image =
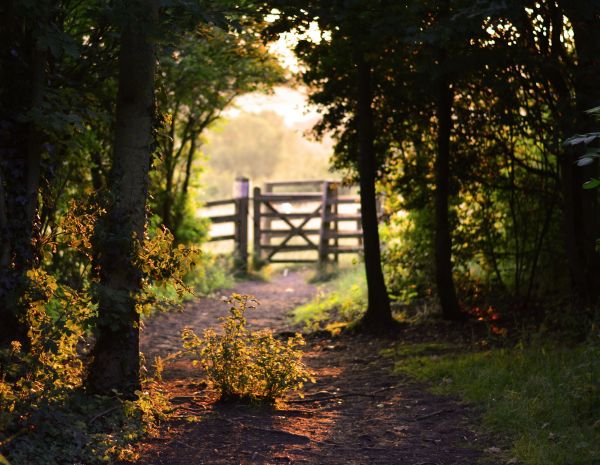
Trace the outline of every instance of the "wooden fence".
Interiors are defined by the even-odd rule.
[[[316,263],[323,264],[331,260],[337,261],[341,254],[362,252],[362,234],[358,195],[340,194],[340,183],[333,181],[314,180],[271,182],[265,184],[264,192],[260,187],[254,187],[252,199],[249,198],[249,180],[239,177],[236,181],[235,196],[231,199],[208,202],[207,207],[234,205],[234,213],[229,215],[209,216],[213,223],[234,223],[234,234],[211,236],[210,241],[234,240],[236,253],[242,267],[248,267],[248,222],[250,200],[252,204],[253,244],[253,254],[255,262],[286,263]],[[351,212],[341,212],[342,204],[350,207]],[[284,192],[292,188],[293,192]]]
[[[207,202],[204,206],[209,209],[217,207],[233,206],[233,213],[208,216],[212,224],[233,223],[233,234],[217,235],[211,235],[209,239],[210,242],[233,240],[235,245],[235,257],[238,261],[240,270],[248,270],[248,227],[249,205],[249,181],[247,178],[239,177],[235,180],[234,191],[234,198]]]

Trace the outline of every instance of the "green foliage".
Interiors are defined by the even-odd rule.
[[[198,296],[206,296],[211,294],[218,290],[232,287],[234,283],[234,279],[230,271],[232,268],[231,260],[225,256],[212,254],[207,252],[203,252],[197,256],[194,268],[183,275],[183,282],[189,292],[181,293],[181,288],[172,283],[152,284],[149,291],[160,304],[153,307],[155,309],[167,310],[178,307],[179,302],[191,300]]]
[[[293,313],[294,323],[304,325],[309,330],[314,330],[326,327],[328,323],[335,322],[347,323],[358,319],[366,309],[367,302],[366,280],[362,267],[355,267],[350,270],[343,271],[330,283],[326,284],[312,301],[295,309]]]
[[[168,308],[173,304],[181,301],[184,296],[192,291],[185,281],[185,277],[194,270],[201,252],[195,247],[176,244],[173,235],[165,228],[158,228],[148,234],[145,239],[140,245],[136,258],[143,275],[142,289],[138,298],[138,312],[147,313],[156,308]],[[156,289],[164,289],[168,287],[174,292],[176,299],[172,301],[165,301],[158,299],[155,293]]]
[[[184,348],[196,354],[195,364],[199,364],[204,370],[209,381],[221,394],[223,399],[242,399],[274,401],[288,392],[301,390],[305,381],[312,380],[311,374],[302,361],[302,351],[298,348],[305,343],[300,333],[284,342],[275,339],[271,331],[253,331],[247,329],[246,311],[255,308],[258,303],[252,296],[234,294],[226,301],[229,306],[229,316],[223,319],[222,334],[218,334],[213,330],[205,330],[203,337],[199,337],[188,327],[182,334]]]
[[[432,245],[432,216],[430,210],[414,210],[409,212],[404,210],[398,209],[380,229],[381,234],[383,267],[390,296],[395,300],[410,303],[413,299],[431,296],[434,279],[434,269],[431,255]]]
[[[85,395],[80,389],[65,390],[47,386],[43,393],[18,389],[14,390],[12,410],[3,408],[0,420],[0,441],[11,465],[47,464],[52,465],[75,464],[97,465],[113,463],[117,460],[135,460],[140,457],[133,445],[143,437],[157,436],[159,423],[168,417],[168,402],[152,382],[147,381],[144,385],[144,390],[136,401],[121,400],[117,397],[111,398]],[[0,381],[0,398],[6,400],[8,383]]]
[[[145,388],[136,402],[85,396],[82,387],[86,368],[89,337],[96,316],[95,293],[95,273],[86,273],[93,265],[93,227],[102,211],[98,208],[73,202],[59,224],[42,237],[41,244],[44,259],[50,260],[55,252],[68,250],[74,263],[79,263],[77,287],[71,287],[72,280],[59,280],[41,267],[29,270],[27,291],[23,298],[29,332],[30,347],[26,353],[16,340],[9,349],[0,350],[0,444],[6,442],[7,458],[12,465],[36,463],[58,464],[71,463],[111,463],[116,459],[133,457],[132,443],[155,430],[157,421],[164,417],[164,399],[150,380],[145,380]],[[184,278],[191,272],[198,257],[198,251],[174,244],[172,235],[166,229],[153,229],[141,243],[136,256],[143,274],[143,289],[138,301],[139,311],[148,313],[152,308],[170,308],[190,289]],[[169,287],[174,292],[168,304],[155,290]]]
[[[155,200],[154,208],[164,225],[172,231],[178,242],[194,241],[193,231],[195,222],[194,205],[199,176],[202,170],[199,161],[204,132],[218,120],[221,114],[237,96],[254,91],[268,92],[276,83],[283,83],[283,70],[254,32],[255,27],[260,29],[261,25],[248,16],[244,20],[246,28],[237,32],[224,30],[212,24],[203,24],[193,33],[184,34],[174,42],[165,46],[160,55],[160,75],[161,91],[158,97],[159,110],[163,115],[159,141],[158,157],[152,175],[151,191]]]
[[[435,392],[457,394],[483,408],[483,423],[496,434],[509,439],[512,447],[503,453],[506,460],[516,457],[519,463],[527,465],[586,465],[600,462],[600,426],[600,346],[596,340],[576,347],[564,347],[538,343],[531,346],[458,355],[448,347],[439,345],[399,346],[393,355],[397,358],[396,370],[434,383]]]

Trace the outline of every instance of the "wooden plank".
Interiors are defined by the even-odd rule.
[[[299,213],[298,212],[292,213],[283,213],[265,212],[260,216],[268,218],[277,218],[281,219],[285,218],[289,220],[300,219],[305,219],[309,217],[311,218],[320,218],[320,213],[311,212]]]
[[[306,244],[304,245],[292,245],[286,244],[282,246],[281,244],[273,245],[275,244],[260,244],[261,249],[272,250],[279,252],[295,251],[318,250],[318,246],[313,244],[313,245]]]
[[[289,258],[291,259],[278,258],[280,259],[271,259],[270,262],[273,263],[316,263],[318,259],[295,259]]]
[[[234,240],[236,239],[236,235],[225,235],[223,236],[214,236],[210,237],[209,242],[223,241],[226,240]]]
[[[330,200],[332,203],[332,215],[339,215],[339,192],[336,191],[336,195]],[[332,232],[335,233],[334,238],[334,242],[333,246],[338,248],[339,244],[339,240],[337,234],[339,229],[340,223],[336,221],[332,221]],[[337,264],[339,261],[339,254],[334,253],[334,260]]]
[[[291,234],[293,232],[289,229],[263,229],[261,232],[266,235],[269,235],[273,237],[285,237]],[[308,235],[315,235],[319,234],[320,230],[316,229],[302,229],[302,233]],[[299,235],[297,232],[292,235]]]
[[[255,262],[262,260],[261,253],[261,202],[259,199],[261,195],[261,191],[259,187],[255,187],[253,193],[253,251]]]
[[[335,221],[339,222],[350,221],[356,222],[361,220],[361,215],[359,214],[338,214],[336,215],[331,215],[327,217],[328,222],[329,221]]]
[[[270,260],[283,246],[285,246],[290,239],[295,236],[299,236],[303,238],[308,245],[314,246],[314,244],[308,236],[302,232],[302,228],[311,220],[310,216],[304,219],[299,225],[295,225],[290,221],[283,216],[281,216],[279,211],[272,206],[271,202],[264,202],[264,205],[273,213],[279,215],[279,219],[283,221],[289,226],[290,230],[290,235],[284,238],[282,242],[276,246],[277,248],[273,249],[266,259]],[[322,210],[322,206],[320,203],[313,212],[313,214],[317,214]]]
[[[209,217],[210,221],[214,224],[222,223],[235,222],[237,221],[238,217],[238,215],[234,214],[233,215],[229,215],[213,216]]]
[[[270,193],[266,194],[262,194],[259,199],[262,201],[274,203],[284,203],[299,202],[318,201],[322,198],[320,194],[301,193]]]
[[[243,274],[248,273],[248,226],[249,204],[249,182],[248,178],[242,177],[237,177],[235,182],[236,212],[238,219],[235,225],[236,247],[237,257],[239,261],[239,267]]]
[[[224,205],[233,204],[236,202],[236,199],[226,199],[222,200],[219,200],[207,202],[204,205],[205,208],[220,206]]]
[[[339,196],[335,199],[334,203],[341,204],[356,204],[360,203],[360,197],[355,195],[349,195],[347,196]]]
[[[272,188],[276,187],[289,186],[319,185],[317,186],[321,186],[326,180],[292,180],[288,181],[270,181],[265,183],[265,190],[272,193]]]
[[[334,253],[342,254],[343,253],[359,253],[363,252],[363,248],[361,247],[339,246],[341,247],[335,247],[337,248],[330,247],[329,252]]]
[[[327,219],[332,216],[332,205],[329,199],[337,193],[334,190],[335,184],[328,182],[323,183],[321,206],[321,220],[318,251],[319,255],[319,266],[322,267],[328,261],[329,247],[329,240],[327,236],[331,228],[331,221]]]
[[[364,237],[362,231],[349,231],[339,230],[337,231],[332,231],[328,234],[328,238],[333,239],[354,238],[360,238]]]

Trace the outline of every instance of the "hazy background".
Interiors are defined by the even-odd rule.
[[[271,94],[250,94],[240,97],[233,108],[225,112],[224,118],[208,131],[202,150],[204,157],[201,161],[202,169],[199,192],[203,200],[212,200],[231,196],[234,179],[238,176],[249,177],[253,186],[261,186],[266,180],[316,179],[327,178],[334,176],[328,170],[328,159],[332,150],[332,143],[330,139],[318,142],[308,137],[308,132],[319,116],[306,107],[305,96],[299,91],[291,88],[279,87]]]

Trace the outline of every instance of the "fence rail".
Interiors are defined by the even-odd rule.
[[[240,265],[246,269],[248,264],[248,245],[250,204],[252,204],[253,255],[257,261],[265,261],[273,263],[317,263],[322,264],[331,260],[337,261],[341,254],[362,252],[362,234],[359,196],[350,194],[340,195],[340,183],[335,181],[321,180],[277,181],[265,183],[264,191],[259,187],[254,188],[252,198],[249,194],[249,179],[239,177],[236,181],[234,198],[207,202],[206,208],[233,206],[234,213],[208,216],[212,223],[219,224],[234,223],[234,234],[225,234],[212,236],[209,241],[233,240]],[[316,252],[315,256],[310,258],[297,252]],[[341,207],[352,210],[352,204],[355,212],[340,212]],[[283,188],[294,189],[289,192],[273,192]],[[340,243],[349,240],[355,243]],[[347,226],[354,223],[354,228]]]

